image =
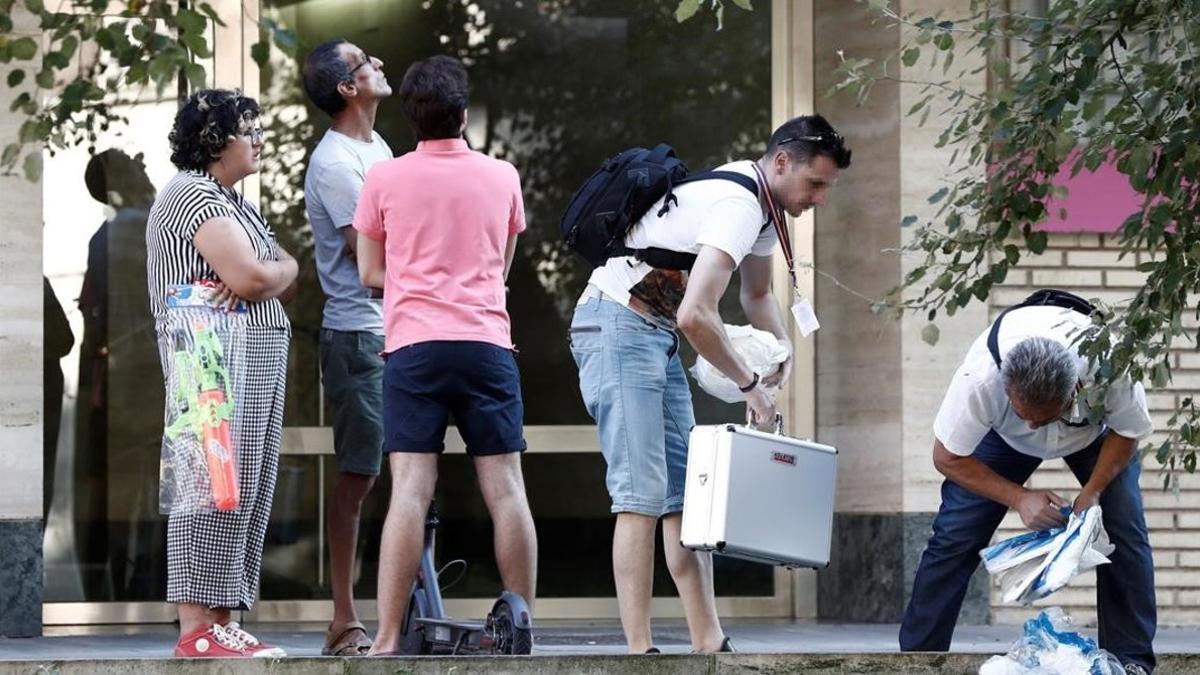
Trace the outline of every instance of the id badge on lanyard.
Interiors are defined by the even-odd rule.
[[[802,295],[799,289],[795,270],[792,246],[783,209],[776,203],[768,187],[765,175],[756,163],[752,163],[757,177],[760,192],[765,202],[783,252],[794,292],[798,300],[791,306],[791,312],[802,335],[806,337],[819,329],[820,325],[810,301]]]

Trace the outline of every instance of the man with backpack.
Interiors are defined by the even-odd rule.
[[[1104,528],[1115,547],[1110,564],[1096,568],[1100,647],[1116,654],[1130,674],[1151,672],[1155,664],[1152,642],[1156,629],[1156,605],[1152,558],[1138,480],[1141,470],[1137,445],[1154,431],[1142,386],[1122,378],[1108,388],[1101,416],[1096,416],[1079,392],[1094,378],[1076,342],[1091,323],[1091,305],[1067,292],[1045,289],[1002,313],[971,347],[953,379],[934,423],[933,464],[946,478],[941,487],[942,503],[932,526],[933,533],[922,556],[899,636],[902,651],[947,651],[970,578],[980,562],[980,555],[1010,507],[1028,528],[1041,531],[1066,524],[1065,514],[1101,505]],[[1083,487],[1072,503],[1050,490],[1022,487],[1043,460],[1062,457]]]
[[[776,408],[769,388],[781,386],[791,372],[791,358],[772,373],[755,373],[733,351],[717,308],[735,270],[740,270],[742,307],[751,324],[778,337],[790,349],[790,342],[771,287],[772,256],[777,237],[784,243],[785,255],[791,260],[783,211],[794,217],[823,202],[842,169],[849,166],[851,153],[828,121],[817,115],[792,119],[775,130],[761,159],[728,163],[715,172],[687,178],[668,147],[622,153],[593,176],[569,207],[563,225],[569,244],[596,266],[577,305],[569,334],[585,407],[597,423],[601,448],[607,464],[607,485],[616,519],[613,546],[613,565],[620,616],[630,653],[655,653],[649,623],[656,524],[661,517],[666,561],[684,607],[693,649],[700,652],[733,651],[716,614],[710,554],[689,551],[679,546],[688,438],[694,419],[689,388],[678,354],[680,329],[696,351],[744,390],[751,418],[762,426],[773,423]],[[627,209],[660,179],[667,193],[633,211]],[[621,196],[620,205],[605,204],[605,194]],[[616,236],[604,230],[616,224]]]

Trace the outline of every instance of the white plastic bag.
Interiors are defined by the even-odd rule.
[[[772,374],[788,357],[788,351],[776,337],[768,332],[756,329],[751,326],[736,326],[725,324],[725,330],[733,346],[735,352],[744,363],[761,377]],[[745,402],[746,396],[737,385],[701,356],[697,356],[696,363],[690,371],[703,391],[727,403]]]
[[[1066,527],[1022,534],[1002,541],[981,551],[980,555],[989,573],[998,577],[1004,602],[1027,604],[1045,597],[1063,587],[1074,577],[1109,561],[1107,557],[1116,548],[1109,541],[1103,526],[1101,506],[1096,505],[1077,515],[1071,512]]]
[[[1023,636],[1015,642],[1007,654],[992,657],[981,666],[979,675],[1120,675],[1125,672],[1118,660],[1110,653],[1098,647],[1095,641],[1072,630],[1073,626],[1071,619],[1061,608],[1053,607],[1040,612],[1036,618],[1026,621]]]

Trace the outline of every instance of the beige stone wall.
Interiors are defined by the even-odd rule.
[[[881,83],[861,108],[850,95],[823,96],[838,79],[833,73],[839,62],[838,49],[859,57],[884,58],[898,46],[899,29],[872,24],[867,6],[838,0],[824,0],[814,3],[814,87],[818,95],[816,108],[845,136],[853,152],[853,165],[842,174],[826,205],[815,208],[815,263],[818,269],[866,295],[879,298],[900,276],[900,258],[881,251],[899,246],[899,116],[898,87],[893,83]],[[903,475],[899,443],[902,405],[899,324],[874,317],[868,305],[821,276],[816,279],[815,307],[823,327],[816,334],[816,405],[817,439],[839,448],[838,512],[856,513],[895,513],[901,511]]]
[[[42,193],[40,184],[31,184],[22,176],[0,176],[0,290],[0,453],[0,520],[40,519],[42,515],[42,370],[43,325],[42,292]],[[25,87],[14,90],[6,86],[0,94],[0,139],[6,139],[1,146],[16,138],[24,116],[9,111],[9,104]],[[14,33],[40,37],[35,24],[23,8],[14,7]],[[16,63],[0,64],[0,81],[4,81]]]
[[[1144,459],[1141,483],[1155,562],[1160,625],[1200,625],[1200,476],[1181,473],[1178,494],[1163,491],[1161,467],[1152,456]],[[1070,290],[1088,298],[1100,298],[1107,302],[1130,298],[1142,284],[1143,275],[1133,270],[1143,254],[1121,258],[1115,236],[1088,234],[1051,234],[1049,249],[1041,255],[1025,259],[990,299],[991,315],[1027,296],[1035,288],[1050,286]],[[1200,394],[1200,356],[1185,343],[1173,354],[1174,382],[1163,390],[1148,389],[1148,400],[1157,430],[1150,443],[1162,442],[1168,418],[1181,398]],[[1095,575],[1089,573],[1036,606],[1062,606],[1080,621],[1095,623]],[[1045,463],[1031,478],[1030,487],[1052,489],[1071,499],[1080,487],[1061,459]],[[999,623],[1020,623],[1033,614],[1029,608],[1001,605],[997,589],[992,590],[993,619]],[[996,537],[1003,538],[1024,531],[1017,515],[1009,513]],[[1194,330],[1198,322],[1191,318],[1190,324]]]
[[[933,433],[932,424],[948,383],[972,342],[987,325],[987,310],[981,303],[973,303],[950,317],[940,316],[935,320],[941,333],[938,343],[932,347],[921,340],[921,332],[928,322],[927,317],[919,313],[907,313],[901,323],[902,360],[903,486],[903,512],[908,513],[933,512],[939,507],[941,477],[932,464]],[[936,140],[952,119],[937,114],[946,106],[936,101],[929,119],[922,126],[918,115],[900,117],[900,184],[901,214],[917,215],[922,223],[935,216],[938,205],[930,205],[927,198],[948,182],[952,147],[935,148]],[[982,93],[988,86],[984,72],[969,74],[983,64],[981,57],[956,46],[954,71],[962,68],[968,73],[955,81],[968,91]],[[941,13],[946,19],[954,19],[967,9],[966,4],[943,0],[907,0],[900,4],[899,11],[923,16]],[[915,82],[944,79],[940,66],[933,66],[928,59],[933,50],[926,49],[921,59],[911,67],[898,64],[900,80]],[[899,110],[905,112],[926,95],[917,84],[905,84],[900,87]],[[905,255],[897,282],[923,261],[921,257]],[[914,239],[914,228],[900,229],[902,244],[908,244]]]

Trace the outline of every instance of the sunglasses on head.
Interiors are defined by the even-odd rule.
[[[809,142],[822,145],[838,147],[844,145],[844,137],[835,132],[823,132],[818,134],[788,137],[779,141],[777,145],[783,145],[792,142]]]

